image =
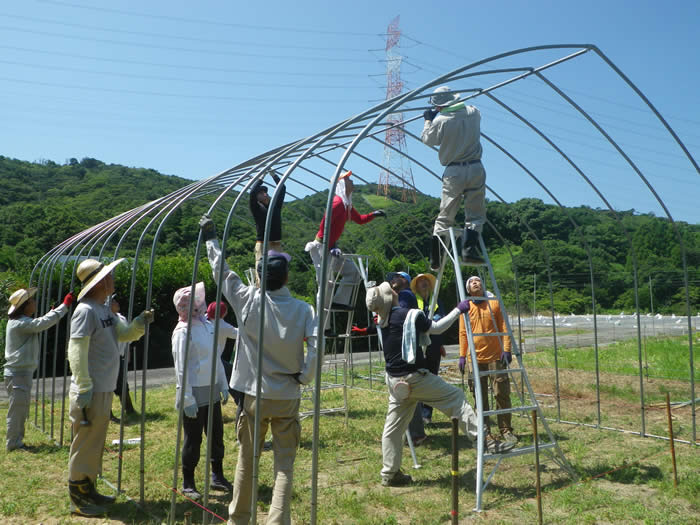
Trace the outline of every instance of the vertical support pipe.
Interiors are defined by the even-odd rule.
[[[458,524],[458,498],[459,494],[458,459],[458,435],[459,431],[457,418],[452,418],[452,466],[451,470],[452,484],[452,508],[451,510],[452,524]]]
[[[666,392],[666,399],[667,413],[669,432],[669,438],[673,472],[674,488],[677,488],[678,484],[677,477],[677,470],[675,454],[674,437],[672,424],[672,420],[670,404],[670,397],[669,392]]]
[[[533,432],[533,440],[535,456],[536,487],[536,496],[538,516],[538,521],[539,525],[542,525],[543,519],[541,496],[540,469],[539,466],[539,446],[538,441],[537,418],[537,411],[534,409],[531,413]]]

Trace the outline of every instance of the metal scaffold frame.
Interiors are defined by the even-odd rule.
[[[697,445],[694,346],[686,246],[668,207],[638,165],[609,130],[544,73],[585,56],[595,58],[627,86],[668,134],[694,171],[700,174],[700,167],[676,132],[640,90],[598,47],[589,44],[558,44],[517,49],[472,62],[314,134],[260,154],[214,176],[199,181],[73,235],[45,254],[34,267],[29,284],[39,286],[38,314],[48,311],[50,303],[76,286],[76,262],[88,257],[110,260],[127,255],[131,272],[127,319],[133,319],[135,304],[148,308],[154,305],[153,270],[165,224],[188,203],[201,202],[210,214],[216,210],[227,212],[221,235],[221,250],[225,257],[235,233],[233,220],[246,220],[245,199],[253,184],[276,172],[283,183],[299,193],[287,192],[289,199],[328,189],[324,213],[329,217],[339,177],[350,163],[385,169],[363,146],[383,143],[381,136],[393,127],[390,115],[414,113],[402,125],[421,119],[432,89],[448,82],[463,102],[483,97],[499,105],[515,121],[524,124],[541,143],[570,166],[572,176],[584,183],[615,219],[627,239],[634,280],[635,316],[640,320],[638,265],[631,237],[609,199],[574,160],[568,149],[498,97],[499,90],[530,78],[539,80],[561,101],[578,113],[616,152],[661,207],[673,229],[679,255],[678,268],[682,272],[689,351],[689,394],[692,418],[692,438],[685,441]],[[48,333],[41,337],[41,365],[36,387],[34,423],[59,443],[64,445],[66,382],[58,395],[55,380],[61,375],[57,355],[58,337],[54,338],[53,350],[48,348]],[[321,388],[314,388],[310,522],[318,523],[318,491]],[[150,332],[147,327],[143,342],[141,371],[140,472],[140,500],[144,502],[147,397],[146,387]],[[493,151],[512,161],[525,178],[535,181],[563,209],[552,188],[506,145],[485,133],[481,136]],[[536,229],[521,217],[521,222],[543,253],[548,279],[556,375],[558,350],[550,262],[546,246],[538,239]],[[591,247],[595,240],[571,217],[569,218],[586,251],[590,275],[592,311],[596,341],[598,335],[594,271]],[[651,437],[646,428],[641,339],[641,327],[637,331],[639,366],[641,424],[639,430],[611,428]],[[330,268],[327,242],[331,220],[325,224],[320,283],[329,279]],[[395,150],[438,185],[441,175],[404,151]],[[194,291],[203,244],[200,234],[193,246],[194,266],[191,284]],[[177,486],[182,417],[180,412],[173,468],[173,489]],[[272,215],[267,216],[262,257],[263,272],[267,269]],[[557,421],[584,425],[588,424],[561,420],[558,375],[555,386]],[[123,460],[120,443],[116,488],[121,491]],[[511,75],[484,88],[476,83],[493,76]],[[563,55],[540,65],[531,65],[544,53]],[[324,356],[326,343],[323,328],[319,330],[318,355]],[[417,249],[416,240],[398,230],[402,242]],[[321,385],[323,359],[318,360],[314,385]],[[318,327],[325,327],[328,311],[318,309]],[[354,176],[359,182],[368,183],[368,176],[353,166]],[[271,196],[270,210],[281,199],[279,184]],[[497,201],[502,201],[495,182],[486,188]],[[218,271],[216,302],[221,300],[222,271]],[[169,521],[175,520],[175,495],[173,491]],[[207,506],[209,478],[207,470],[203,504]],[[318,304],[325,304],[327,291],[321,286]],[[610,428],[602,425],[599,400],[596,428]],[[64,324],[66,344],[69,336],[70,314]],[[596,343],[596,392],[600,392]],[[206,464],[208,468],[212,445],[207,442]],[[137,280],[146,293],[136,297]],[[253,502],[257,496],[257,469],[256,465]],[[406,137],[420,142],[420,138],[406,130]],[[260,389],[261,361],[257,362],[258,384]],[[420,191],[412,182],[403,180],[413,191]],[[260,312],[261,328],[266,314],[264,306]],[[522,60],[521,65],[512,68],[512,60]],[[67,363],[63,362],[63,376],[67,378]],[[427,225],[422,225],[427,239],[430,233]],[[392,241],[386,249],[397,253]],[[218,319],[215,323],[215,341],[219,330]],[[251,507],[254,521],[257,509],[254,503]],[[494,236],[503,237],[491,224]],[[256,438],[254,455],[260,456]],[[51,380],[49,400],[46,381]],[[262,327],[258,339],[263,345]],[[264,281],[260,291],[267,293]],[[255,429],[260,420],[256,412]],[[61,410],[53,410],[58,401]],[[216,343],[211,352],[216,357]]]

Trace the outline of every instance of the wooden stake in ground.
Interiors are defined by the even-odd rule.
[[[452,466],[451,470],[452,482],[452,508],[451,512],[452,520],[452,524],[458,524],[458,492],[459,488],[458,467],[458,419],[452,419]]]
[[[671,411],[670,404],[670,397],[669,392],[666,392],[666,401],[668,421],[670,443],[671,455],[672,459],[673,473],[674,487],[678,488],[677,487],[678,483],[677,478],[677,471],[675,453],[674,440],[674,436],[673,432]]]
[[[543,521],[541,495],[540,473],[539,464],[539,448],[538,441],[537,418],[537,411],[533,410],[531,413],[533,429],[533,440],[535,456],[536,487],[536,496],[538,515],[538,521],[539,525],[542,525]]]

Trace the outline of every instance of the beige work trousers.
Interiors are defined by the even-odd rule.
[[[486,174],[482,162],[461,166],[447,166],[444,171],[440,206],[438,216],[434,224],[433,235],[446,235],[446,230],[453,225],[461,203],[464,199],[465,215],[465,227],[481,232],[486,219],[485,194],[485,186]]]
[[[88,425],[81,424],[84,418],[83,410],[77,404],[77,394],[70,393],[70,410],[69,414],[72,424],[73,439],[71,443],[69,458],[69,480],[78,481],[88,478],[94,483],[98,475],[102,470],[102,461],[106,436],[112,407],[113,392],[94,393],[90,403],[85,409]]]
[[[10,451],[24,446],[25,424],[30,412],[32,379],[32,375],[25,375],[9,376],[9,375],[4,378],[5,385],[9,400],[9,405],[6,420],[7,424],[6,445],[6,450]]]
[[[237,434],[240,446],[233,490],[233,497],[229,507],[229,525],[249,524],[251,516],[252,489],[254,461],[254,426],[256,405],[260,412],[260,421],[258,450],[262,451],[265,436],[269,426],[272,433],[272,443],[274,458],[274,484],[267,524],[291,524],[291,504],[294,463],[300,439],[301,428],[299,420],[300,399],[282,400],[262,399],[260,403],[256,403],[256,398],[245,394],[242,414],[238,422]]]
[[[426,403],[442,412],[451,419],[458,419],[460,431],[468,436],[471,441],[475,441],[477,437],[477,421],[475,413],[469,404],[463,391],[459,388],[446,382],[441,378],[431,373],[426,368],[402,377],[392,377],[387,374],[386,379],[389,392],[389,404],[382,439],[383,467],[381,473],[382,479],[391,479],[401,467],[403,444],[403,437],[415,411],[416,405],[419,401]],[[400,381],[406,381],[410,386],[410,393],[406,399],[400,400],[394,395],[394,387]]]

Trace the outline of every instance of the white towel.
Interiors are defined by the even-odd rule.
[[[424,348],[430,344],[430,337],[424,332],[416,333],[415,322],[418,315],[424,315],[423,311],[419,309],[410,309],[406,317],[403,325],[402,348],[402,359],[410,364],[415,364],[417,344]]]

